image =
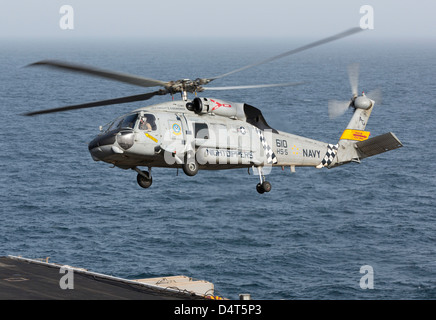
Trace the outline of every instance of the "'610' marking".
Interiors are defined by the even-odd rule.
[[[277,154],[282,155],[288,155],[288,148],[287,150],[288,145],[286,140],[276,139]]]

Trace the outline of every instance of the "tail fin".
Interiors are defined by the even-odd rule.
[[[336,160],[330,167],[338,166],[350,162],[360,162],[361,159],[399,148],[403,146],[399,139],[391,132],[369,139],[370,132],[364,131],[372,111],[374,105],[374,101],[372,101],[372,105],[368,109],[356,108],[350,121],[343,133],[338,143],[338,148]]]

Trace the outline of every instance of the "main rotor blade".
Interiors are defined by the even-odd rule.
[[[244,89],[261,88],[280,87],[295,86],[306,83],[304,82],[296,82],[295,83],[291,83],[271,84],[251,85],[234,86],[218,87],[205,87],[202,89],[207,90],[233,90]]]
[[[30,66],[46,66],[59,69],[90,75],[118,81],[120,82],[127,83],[143,87],[165,86],[169,83],[158,80],[150,79],[134,75],[106,70],[95,68],[94,67],[81,65],[58,61],[52,60],[44,60],[27,65]]]
[[[343,38],[364,30],[359,27],[355,27],[335,35],[316,41],[298,48],[291,50],[270,58],[251,64],[217,76],[207,79],[211,81],[217,79],[222,78],[235,73],[257,66],[270,62],[280,59],[284,57],[304,51],[317,46]]]
[[[89,108],[109,105],[127,103],[131,102],[148,100],[149,99],[156,95],[162,95],[168,93],[165,89],[156,91],[144,94],[130,96],[99,101],[94,102],[68,106],[57,108],[43,110],[22,114],[28,116],[32,116],[42,114],[52,113],[57,112],[61,112],[71,110]]]

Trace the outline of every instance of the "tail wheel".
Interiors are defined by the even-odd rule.
[[[151,186],[152,182],[152,178],[148,171],[142,171],[143,174],[138,173],[137,178],[137,183],[143,188],[148,188]]]
[[[183,164],[182,163],[182,168],[185,174],[189,176],[195,176],[197,173],[199,169],[199,166],[194,154],[188,154],[185,158],[185,160]]]

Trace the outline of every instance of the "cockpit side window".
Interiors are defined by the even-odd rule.
[[[154,115],[152,114],[144,114],[144,115],[140,117],[138,128],[141,130],[149,131],[153,131],[157,130],[156,121],[156,119]]]

